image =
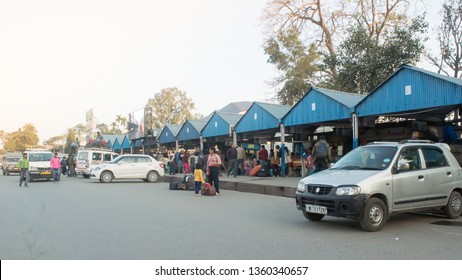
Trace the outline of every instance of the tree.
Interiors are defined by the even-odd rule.
[[[296,28],[300,33],[300,40],[306,46],[315,45],[322,61],[315,76],[318,80],[317,85],[334,88],[339,75],[338,57],[338,49],[351,28],[364,27],[362,37],[373,42],[378,46],[383,46],[400,26],[409,26],[408,12],[410,4],[408,0],[353,0],[347,0],[329,1],[325,3],[320,0],[270,0],[264,11],[263,20],[268,28],[270,38],[277,38],[281,32]],[[292,75],[289,70],[285,72],[288,76]],[[355,74],[359,76],[360,72]]]
[[[66,136],[67,135],[63,135],[59,136],[55,136],[48,139],[43,143],[48,146],[52,146],[54,150],[61,150],[62,147],[65,142]]]
[[[320,54],[318,53],[314,44],[307,47],[299,40],[300,32],[294,27],[286,31],[281,31],[276,38],[270,38],[265,45],[265,52],[269,57],[268,62],[274,64],[281,74],[273,80],[273,87],[279,88],[275,98],[282,104],[287,105],[292,105],[298,100],[310,89],[310,85],[314,83],[316,73],[320,71],[320,67],[318,63],[320,62]]]
[[[338,49],[337,58],[338,76],[335,82],[335,88],[350,92],[355,92],[366,94],[370,92],[388,77],[392,75],[402,64],[415,64],[419,59],[424,50],[424,46],[419,34],[424,34],[428,25],[422,17],[416,17],[411,24],[395,28],[394,32],[389,35],[387,40],[383,44],[379,44],[375,37],[370,37],[370,30],[366,27],[357,25],[349,30],[349,36],[342,43]]]
[[[71,151],[71,144],[76,141],[75,140],[76,136],[75,135],[75,130],[73,129],[68,129],[68,132],[66,140],[65,149],[65,153],[68,153],[68,155]]]
[[[36,128],[31,124],[26,124],[17,131],[10,133],[3,133],[3,138],[4,146],[5,150],[10,151],[23,151],[27,148],[32,146],[36,146],[38,144],[39,140],[38,134]]]
[[[161,128],[167,124],[180,124],[184,123],[187,119],[191,119],[192,115],[191,110],[195,110],[195,105],[191,99],[187,97],[186,92],[182,91],[175,87],[171,88],[162,89],[161,92],[155,94],[154,97],[149,99],[146,106],[150,106],[152,109],[152,128]]]
[[[442,12],[443,20],[437,31],[437,37],[439,42],[440,52],[440,57],[438,58],[430,56],[430,59],[439,69],[438,73],[443,73],[450,76],[462,78],[462,0],[449,0],[443,4]]]
[[[126,116],[123,116],[119,114],[119,115],[116,116],[116,120],[115,121],[118,126],[118,130],[120,132],[116,134],[122,134],[122,131],[126,131],[127,129],[128,120]]]

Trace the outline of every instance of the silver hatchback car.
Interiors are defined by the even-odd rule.
[[[378,231],[382,229],[390,215],[394,213],[437,208],[442,209],[448,218],[455,219],[462,214],[462,169],[446,144],[422,140],[408,140],[400,142],[375,142],[355,149],[346,155],[330,168],[302,179],[299,183],[296,193],[296,206],[309,221],[319,221],[326,215],[355,219],[359,220],[362,228],[367,231]]]

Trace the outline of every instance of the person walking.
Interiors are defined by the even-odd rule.
[[[75,161],[74,154],[71,153],[68,158],[69,173],[68,176],[71,177],[75,177],[77,176],[75,170]]]
[[[212,183],[216,190],[216,194],[218,195],[220,194],[219,183],[219,179],[220,167],[222,163],[220,156],[218,155],[213,147],[210,148],[208,159],[207,162],[207,170],[208,168],[207,174],[209,174],[209,182]]]
[[[23,158],[18,161],[16,165],[20,170],[20,178],[19,185],[21,188],[23,181],[25,181],[25,187],[29,187],[28,183],[29,179],[29,164],[28,155],[27,153],[23,153]]]
[[[315,173],[319,172],[328,168],[328,165],[331,159],[329,147],[329,145],[325,139],[325,135],[321,135],[319,141],[313,146],[312,153],[315,166]]]
[[[246,155],[244,148],[242,148],[242,144],[241,144],[236,148],[237,154],[237,167],[241,174],[240,175],[244,175],[245,173],[244,163]],[[239,175],[239,171],[238,174]]]
[[[184,173],[187,174],[190,172],[190,168],[189,164],[190,154],[189,150],[186,150],[183,155],[183,161]]]
[[[54,156],[50,161],[50,166],[52,170],[53,178],[54,182],[58,183],[59,181],[60,183],[61,167],[61,162],[59,158],[58,157],[58,152],[57,154],[55,151]]]
[[[228,165],[227,175],[229,178],[230,173],[232,172],[235,178],[237,177],[237,150],[234,143],[232,145],[227,151],[226,156],[228,160],[229,166]]]
[[[200,191],[201,189],[201,185],[205,183],[203,170],[201,168],[201,164],[197,162],[194,170],[194,174],[195,192],[195,196],[201,196]]]

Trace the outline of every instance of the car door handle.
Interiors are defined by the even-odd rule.
[[[448,171],[447,174],[449,176],[453,175],[452,174],[452,172]]]
[[[419,175],[418,178],[419,180],[424,179],[424,176],[423,175]]]

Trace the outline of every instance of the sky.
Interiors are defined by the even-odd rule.
[[[199,113],[205,116],[233,102],[244,101],[267,101],[276,94],[268,84],[278,73],[273,65],[269,64],[263,50],[264,36],[264,27],[261,22],[262,10],[268,0],[133,0],[129,1],[115,0],[0,0],[0,94],[1,98],[0,119],[0,131],[14,132],[27,123],[32,123],[37,129],[41,142],[52,137],[65,134],[67,130],[78,124],[85,124],[85,113],[92,108],[97,121],[109,124],[115,120],[117,115],[125,115],[143,108],[149,99],[165,88],[175,87],[187,93],[197,107],[193,113]],[[427,10],[431,18],[436,18],[442,2],[427,0],[420,9]]]

